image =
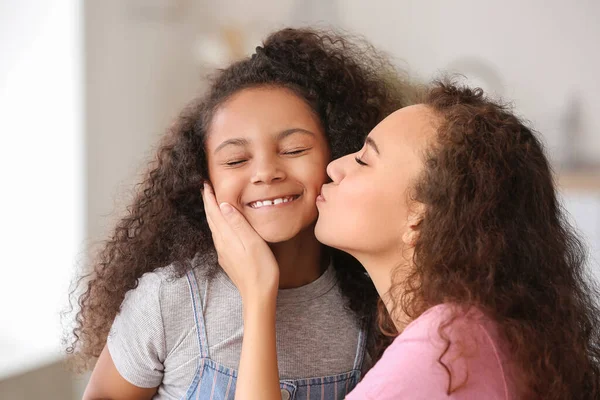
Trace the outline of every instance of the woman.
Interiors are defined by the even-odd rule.
[[[569,226],[558,201],[549,163],[535,134],[505,107],[484,97],[482,91],[438,82],[427,92],[422,103],[397,111],[372,130],[361,151],[332,162],[327,169],[332,182],[324,185],[317,201],[320,215],[314,232],[321,242],[349,253],[364,265],[381,297],[380,328],[397,338],[347,399],[447,399],[597,399],[600,395],[600,347],[597,293],[585,280],[583,248]],[[204,189],[205,204],[220,262],[242,293],[245,329],[236,398],[280,398],[273,335],[275,327],[273,311],[278,268],[272,254],[235,209],[225,202],[219,208],[211,190]],[[251,359],[261,359],[262,369],[252,368]]]

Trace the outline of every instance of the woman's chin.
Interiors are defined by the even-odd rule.
[[[321,219],[319,218],[316,223],[314,232],[316,237],[318,241],[325,245],[332,247],[337,247],[332,243],[331,232],[329,232],[326,225],[322,222],[320,222]]]

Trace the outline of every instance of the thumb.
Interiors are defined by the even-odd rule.
[[[222,215],[226,217],[228,219],[230,219],[232,214],[235,213],[235,208],[228,203],[224,202],[219,205]]]
[[[227,223],[233,231],[235,231],[242,242],[247,242],[255,239],[258,235],[240,212],[234,207],[228,203],[223,202],[219,206],[222,214]]]

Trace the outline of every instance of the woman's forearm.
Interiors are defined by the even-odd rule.
[[[276,298],[274,297],[261,301],[244,302],[244,335],[237,382],[235,400],[252,400],[256,399],[267,400],[281,400],[277,360],[276,343]]]

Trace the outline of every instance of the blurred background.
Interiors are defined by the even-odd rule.
[[[600,278],[600,59],[600,2],[593,0],[543,0],[488,2],[473,0],[437,1],[381,0],[101,0],[0,0],[0,173],[2,188],[0,199],[0,245],[2,255],[0,282],[0,399],[80,399],[87,377],[69,374],[62,363],[60,312],[67,307],[69,284],[77,269],[85,265],[86,256],[102,241],[129,198],[133,186],[158,139],[185,104],[202,91],[207,73],[251,52],[268,32],[289,25],[329,26],[360,34],[391,55],[395,63],[425,81],[447,70],[464,74],[470,82],[514,102],[520,114],[541,132],[557,172],[563,202],[590,248],[589,270]]]

